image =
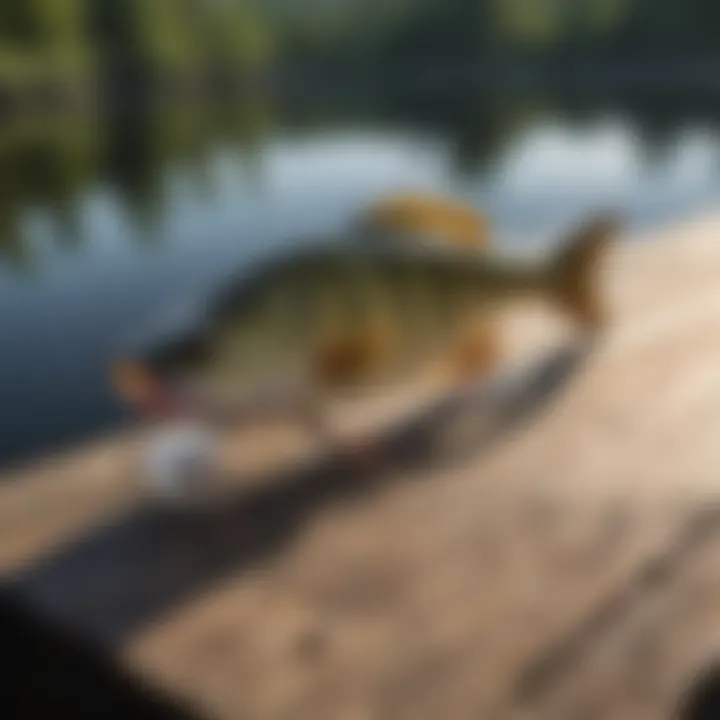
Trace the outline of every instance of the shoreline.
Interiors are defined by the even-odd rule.
[[[373,98],[384,101],[394,97],[428,99],[488,93],[502,95],[539,90],[544,94],[581,100],[606,102],[613,99],[631,104],[637,96],[663,99],[686,98],[716,102],[720,89],[716,79],[719,62],[713,59],[677,58],[559,58],[494,58],[480,63],[400,60],[381,65],[346,64],[331,68],[321,62],[270,64],[257,70],[220,72],[216,77],[200,71],[182,76],[157,79],[148,74],[142,81],[117,79],[83,71],[78,79],[56,80],[50,74],[29,79],[0,78],[0,121],[33,114],[75,112],[106,113],[131,112],[154,106],[224,102],[239,102],[272,96],[280,103],[332,96],[343,102]]]

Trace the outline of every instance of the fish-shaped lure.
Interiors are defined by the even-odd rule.
[[[453,352],[467,327],[515,299],[532,297],[548,300],[574,318],[584,329],[601,329],[604,317],[595,286],[595,263],[616,231],[614,218],[597,218],[580,227],[556,256],[546,263],[518,262],[444,251],[436,248],[417,248],[384,244],[322,243],[276,257],[252,272],[238,277],[207,298],[195,323],[172,336],[149,343],[118,363],[113,372],[116,390],[128,401],[140,407],[161,395],[170,396],[179,388],[190,388],[195,397],[218,400],[277,393],[282,389],[304,389],[304,396],[319,403],[352,392],[371,392],[409,375],[445,354]]]

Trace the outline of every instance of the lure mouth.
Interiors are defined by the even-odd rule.
[[[180,396],[174,384],[162,378],[147,365],[140,361],[128,359],[116,362],[112,367],[110,373],[112,386],[119,399],[141,414],[146,414],[179,405]]]

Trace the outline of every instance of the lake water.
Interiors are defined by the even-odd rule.
[[[714,110],[689,112],[680,102],[629,107],[601,103],[582,108],[551,102],[466,98],[367,108],[276,109],[269,103],[228,110],[193,109],[163,114],[145,112],[104,119],[41,119],[5,128],[0,137],[0,463],[7,464],[100,434],[126,418],[107,388],[106,369],[114,346],[158,306],[210,286],[234,269],[311,236],[339,229],[371,199],[390,191],[427,190],[450,193],[486,210],[493,222],[498,247],[543,252],[561,239],[562,232],[589,210],[619,206],[633,224],[662,223],[711,206],[720,199],[720,132],[712,121]]]

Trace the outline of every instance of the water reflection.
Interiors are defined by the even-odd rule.
[[[96,151],[96,134],[92,125],[85,122],[52,121],[48,119],[19,123],[4,127],[0,139],[0,251],[5,262],[22,271],[30,271],[34,265],[33,244],[21,229],[23,215],[28,209],[39,206],[51,208],[56,222],[63,227],[62,237],[71,244],[78,238],[76,211],[77,191],[91,179],[92,158]]]
[[[163,237],[158,228],[181,207],[216,200],[228,185],[241,198],[310,190],[320,175],[334,175],[333,193],[357,196],[359,172],[377,191],[396,183],[463,192],[479,202],[494,204],[501,225],[509,222],[507,206],[523,200],[529,207],[556,195],[580,212],[583,193],[601,202],[644,204],[640,184],[656,182],[644,195],[702,193],[713,183],[717,164],[717,101],[640,99],[610,100],[503,98],[480,96],[465,98],[411,98],[372,108],[327,109],[314,113],[285,111],[280,118],[268,104],[212,108],[201,106],[166,112],[156,109],[80,118],[47,118],[5,126],[0,137],[0,264],[23,274],[36,267],[43,247],[26,220],[37,209],[49,215],[54,229],[53,242],[76,253],[84,241],[80,217],[87,211],[88,196],[108,189],[137,230],[127,241],[157,242]],[[300,174],[302,189],[281,186],[292,171]],[[402,161],[413,165],[406,179],[392,164]],[[413,158],[401,157],[410,144]]]
[[[43,246],[28,226],[27,218],[37,211],[48,216],[54,229],[53,241],[67,251],[77,251],[84,240],[81,218],[87,209],[88,198],[108,187],[126,213],[143,232],[130,233],[128,240],[157,241],[157,225],[168,210],[166,194],[171,181],[168,176],[171,168],[179,168],[192,179],[195,194],[212,194],[207,163],[218,137],[240,145],[255,156],[255,182],[259,181],[259,141],[268,126],[268,117],[258,108],[239,117],[237,111],[214,118],[208,108],[187,108],[180,112],[164,113],[151,110],[79,117],[25,119],[3,127],[0,136],[0,264],[24,274],[37,266]]]
[[[718,160],[715,102],[649,100],[620,103],[477,96],[463,99],[412,99],[378,108],[345,109],[277,118],[268,106],[196,107],[170,112],[150,109],[80,118],[47,118],[5,126],[0,137],[0,263],[19,272],[32,271],[44,246],[28,227],[27,216],[37,209],[49,214],[55,231],[53,240],[68,251],[77,251],[84,240],[80,221],[88,195],[107,187],[138,230],[129,239],[148,242],[160,240],[159,226],[181,206],[214,200],[229,186],[241,197],[310,190],[320,175],[332,176],[335,192],[353,194],[363,170],[379,192],[389,182],[465,192],[486,203],[495,201],[502,222],[504,204],[559,194],[569,203],[582,192],[608,202],[641,202],[639,185],[662,176],[664,184],[651,192],[683,193],[694,183],[700,193],[713,182]],[[413,163],[407,179],[399,177],[393,162]],[[301,188],[283,186],[293,171],[299,175]],[[412,158],[400,156],[413,139]]]
[[[94,116],[40,119],[4,125],[0,134],[0,302],[11,310],[0,329],[0,462],[81,437],[122,418],[104,385],[103,369],[117,337],[163,300],[208,285],[229,269],[300,237],[339,228],[363,205],[381,193],[415,188],[451,192],[487,209],[497,230],[499,243],[547,246],[564,226],[597,205],[621,206],[637,222],[660,221],[716,202],[720,196],[718,98],[600,97],[590,95],[549,97],[445,96],[381,98],[354,106],[314,103],[293,107],[258,102],[217,107],[155,108]]]

